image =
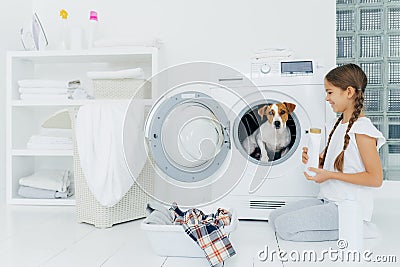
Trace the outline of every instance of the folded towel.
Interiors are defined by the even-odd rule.
[[[18,195],[26,198],[43,199],[65,199],[72,196],[73,195],[73,191],[71,187],[68,187],[66,191],[64,192],[60,192],[53,190],[49,190],[31,187],[27,186],[22,186],[21,184],[18,191]]]
[[[33,135],[35,136],[31,136],[28,142],[28,143],[37,144],[73,144],[72,138],[70,137],[59,137],[53,136],[37,135]]]
[[[26,80],[20,80],[17,82],[20,88],[21,87],[34,87],[41,88],[45,87],[52,88],[71,88],[69,89],[78,88],[81,84],[80,80],[55,80],[35,79],[28,79]]]
[[[68,92],[68,88],[47,87],[46,87],[21,87],[20,86],[19,91],[21,94],[45,94],[43,95],[52,94],[57,94],[55,95],[63,94],[67,94]]]
[[[136,79],[144,79],[144,73],[142,69],[143,68],[136,68],[134,69],[128,69],[116,71],[97,71],[87,72],[87,74],[88,78],[93,79],[125,79],[129,78]]]
[[[69,99],[69,95],[67,94],[25,94],[25,93],[20,95],[20,99],[23,100],[32,100],[51,101],[56,101],[67,100]]]
[[[62,192],[66,192],[67,188],[70,184],[70,172],[67,170],[43,170],[33,173],[33,174],[19,179],[19,184],[24,186],[28,186],[42,189],[51,190]]]
[[[145,218],[144,223],[150,224],[169,225],[173,223],[174,217],[173,213],[167,208],[158,202],[152,201],[147,204],[146,211],[148,215],[146,219]]]
[[[27,149],[32,150],[73,150],[73,144],[39,144],[27,143]]]
[[[104,101],[92,103],[81,106],[78,112],[76,122],[76,138],[82,169],[85,176],[88,187],[96,199],[104,206],[110,207],[116,204],[128,191],[134,183],[134,178],[138,177],[147,159],[145,151],[139,150],[143,145],[143,125],[144,111],[139,109],[133,114],[138,116],[138,120],[133,122],[133,127],[129,127],[130,132],[123,132],[125,120],[125,114],[130,100],[123,101]],[[123,136],[129,136],[129,142],[128,147],[123,145]],[[134,159],[133,166],[129,165],[129,170],[127,166],[128,159]],[[136,108],[140,106],[140,102],[138,105],[130,105]],[[127,121],[131,121],[134,115]],[[124,155],[124,149],[128,150]]]

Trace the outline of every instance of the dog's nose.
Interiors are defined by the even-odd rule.
[[[276,128],[280,128],[281,123],[279,122],[281,121],[275,121],[274,124]]]

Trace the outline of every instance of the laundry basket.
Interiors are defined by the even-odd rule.
[[[150,82],[142,79],[125,78],[123,79],[93,79],[93,94],[95,99],[105,98],[108,99],[128,99],[134,96],[137,99],[147,99],[151,98],[151,89]]]
[[[146,217],[145,211],[146,205],[150,198],[146,192],[151,193],[153,190],[153,186],[154,172],[152,166],[151,158],[148,158],[140,174],[136,180],[140,183],[140,187],[136,181],[123,198],[118,203],[111,207],[107,207],[100,204],[93,195],[89,189],[83,172],[81,166],[75,135],[75,130],[74,133],[74,168],[75,190],[76,205],[77,221],[91,224],[98,228],[107,228],[112,226],[115,224]],[[79,108],[70,109],[72,128],[75,129],[76,116]],[[110,97],[107,97],[107,91],[103,90],[100,94],[102,98],[121,98],[114,91],[110,91]],[[146,116],[148,111],[145,110],[143,116]]]

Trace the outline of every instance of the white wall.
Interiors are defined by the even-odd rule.
[[[1,106],[0,115],[0,196],[5,186],[5,105],[6,83],[5,77],[6,73],[6,50],[21,50],[22,48],[19,35],[20,29],[24,22],[30,20],[32,13],[31,14],[32,7],[31,0],[4,0],[0,2],[0,9],[2,13],[0,17],[0,34],[1,38],[0,47],[0,108]]]
[[[293,49],[298,57],[305,58],[315,58],[321,63],[333,67],[335,60],[335,0],[279,0],[255,0],[249,1],[209,0],[197,1],[175,0],[151,0],[147,1],[137,0],[96,0],[80,1],[78,6],[75,1],[60,0],[56,1],[42,0],[34,0],[34,6],[43,19],[46,28],[50,28],[60,22],[59,11],[62,7],[70,13],[69,23],[74,26],[79,25],[86,28],[89,10],[93,9],[98,11],[101,31],[103,38],[127,39],[143,41],[159,38],[165,43],[160,52],[160,62],[161,68],[173,65],[182,62],[194,60],[208,60],[228,64],[232,64],[243,71],[250,66],[249,59],[256,49],[272,47],[281,47]],[[49,34],[53,46],[56,47],[58,35],[54,27]]]
[[[0,113],[0,141],[1,152],[0,157],[1,181],[0,186],[4,187],[5,114],[5,51],[21,49],[19,38],[19,27],[30,17],[32,8],[38,12],[49,38],[51,47],[56,48],[60,29],[59,10],[63,8],[70,12],[69,22],[71,26],[87,26],[89,9],[96,9],[99,14],[101,37],[111,39],[128,39],[138,41],[147,41],[158,37],[165,43],[160,51],[160,67],[162,68],[183,62],[194,60],[206,60],[227,64],[244,71],[248,71],[254,50],[262,48],[278,47],[293,49],[298,58],[313,58],[327,67],[335,65],[335,0],[254,0],[250,1],[208,0],[198,1],[176,0],[96,0],[78,1],[56,0],[8,0],[0,2],[2,12],[0,30],[2,41],[0,45],[0,79],[1,83],[0,102],[2,109]]]

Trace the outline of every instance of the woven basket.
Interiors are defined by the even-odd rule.
[[[140,183],[141,187],[135,182],[123,198],[118,203],[111,207],[107,207],[100,204],[95,198],[89,189],[83,172],[81,166],[76,140],[74,135],[74,168],[75,190],[76,203],[77,221],[91,224],[98,228],[108,228],[115,224],[137,219],[142,218],[146,216],[145,210],[147,204],[150,199],[149,195],[144,192],[153,193],[153,186],[154,172],[152,159],[148,158],[139,176],[136,180]],[[119,91],[122,97],[110,88],[107,92],[103,87],[98,91],[93,92],[102,98],[117,99],[126,98],[127,91]],[[75,129],[76,116],[79,109],[70,109],[72,128]],[[143,115],[146,117],[149,110],[146,110]],[[138,98],[137,94],[134,98]]]
[[[151,98],[151,90],[150,83],[145,80],[141,79],[93,79],[93,94],[96,99],[129,99],[133,97],[137,99],[147,99]]]

